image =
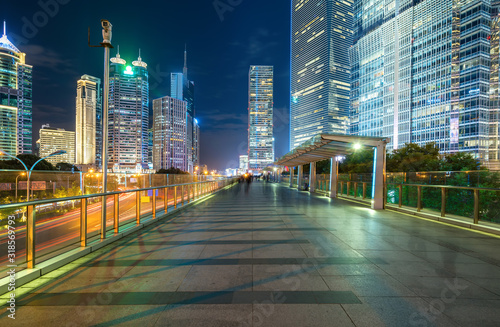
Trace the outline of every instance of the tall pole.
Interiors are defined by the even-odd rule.
[[[106,20],[100,20],[103,28],[103,41],[100,45],[104,47],[104,79],[103,102],[103,112],[102,123],[103,131],[102,135],[103,139],[102,156],[102,192],[107,194],[107,177],[108,159],[107,155],[108,143],[108,115],[109,93],[109,69],[110,53],[112,33],[112,26],[110,22]],[[106,239],[106,209],[107,205],[106,196],[102,196],[101,223],[101,239]]]

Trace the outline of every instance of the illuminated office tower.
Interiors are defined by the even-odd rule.
[[[251,66],[249,73],[249,126],[248,169],[253,172],[257,172],[274,162],[273,114],[273,66]]]
[[[398,149],[408,142],[422,145],[435,141],[441,152],[450,153],[461,151],[470,152],[483,161],[498,160],[498,23],[498,10],[488,1],[475,0],[469,1],[440,1],[436,0],[387,2],[380,1],[356,0],[355,5],[354,43],[350,51],[352,70],[352,91],[351,132],[358,135],[390,137],[389,149]]]
[[[109,107],[109,125],[108,138],[109,168],[113,168],[114,171],[129,172],[136,172],[144,169],[148,169],[148,135],[149,113],[149,89],[147,65],[140,57],[130,65],[118,55],[111,59],[110,72]]]
[[[153,100],[153,169],[157,171],[161,169],[177,168],[187,172],[188,164],[187,123],[187,102],[167,96],[161,98]]]
[[[185,101],[187,106],[187,113],[189,116],[187,117],[188,143],[187,147],[188,149],[188,171],[192,173],[195,166],[199,166],[199,125],[195,115],[195,86],[194,82],[188,79],[187,55],[187,51],[185,48],[184,55],[184,65],[182,73],[171,73],[171,97],[176,99]]]
[[[96,165],[98,168],[101,164],[102,146],[102,92],[100,79],[89,75],[84,75],[77,82],[76,113],[76,165]]]
[[[42,126],[39,132],[39,157],[46,157],[57,151],[63,150],[67,153],[60,155],[52,156],[44,160],[46,160],[54,165],[62,162],[72,164],[75,162],[75,131],[67,131],[61,128],[52,128],[47,124]]]
[[[321,133],[347,133],[349,124],[350,69],[348,50],[352,43],[352,19],[353,13],[352,0],[339,1],[327,0],[292,0],[291,15],[291,80],[290,147],[293,149],[312,137]]]
[[[19,50],[8,39],[6,33],[6,25],[4,21],[4,30],[3,35],[0,39],[0,149],[12,155],[21,154],[28,154],[32,153],[32,66],[25,64],[26,55]]]
[[[248,170],[248,155],[240,155],[239,158],[239,171],[241,174],[247,172]]]

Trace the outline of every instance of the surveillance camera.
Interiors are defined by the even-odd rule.
[[[108,20],[102,19],[101,22],[101,24],[103,28],[103,43],[111,44],[112,32],[112,25]]]

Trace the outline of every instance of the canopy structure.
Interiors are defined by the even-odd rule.
[[[331,158],[330,190],[332,199],[337,196],[337,182],[338,168],[337,157],[346,155],[364,147],[369,147],[374,149],[374,164],[372,192],[372,209],[384,209],[384,189],[386,177],[386,146],[390,139],[388,138],[381,138],[358,136],[352,136],[341,134],[320,134],[301,145],[277,160],[275,164],[280,166],[293,167],[298,166],[298,188],[302,189],[303,169],[303,165],[307,164],[311,164],[311,170],[309,176],[309,188],[310,192],[315,192],[316,170],[316,162]],[[293,176],[293,168],[291,171],[290,186],[292,186]]]

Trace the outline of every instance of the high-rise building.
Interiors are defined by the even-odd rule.
[[[240,155],[239,158],[239,169],[240,173],[244,173],[248,171],[248,167],[249,159],[248,155]]]
[[[171,97],[180,100],[185,101],[187,105],[187,128],[188,132],[187,139],[188,144],[187,147],[188,151],[187,155],[188,165],[188,171],[192,173],[194,171],[194,167],[199,165],[199,125],[195,115],[195,86],[194,82],[188,79],[187,55],[187,51],[185,48],[184,55],[184,65],[182,73],[171,73]]]
[[[116,171],[127,171],[131,172],[146,169],[148,169],[148,136],[149,114],[149,87],[147,65],[141,58],[139,52],[139,58],[130,65],[117,53],[116,57],[111,59],[110,72],[109,105],[109,118],[108,141],[109,164],[108,168],[112,168]]]
[[[440,1],[436,0],[387,2],[380,1],[356,0],[355,5],[354,44],[350,51],[352,70],[352,123],[351,132],[358,135],[390,137],[389,149],[397,149],[407,143],[424,144],[435,141],[441,152],[448,153],[463,151],[472,153],[481,160],[498,160],[498,42],[498,10],[488,1],[475,0],[467,1]]]
[[[249,126],[248,169],[254,172],[257,172],[274,162],[273,114],[273,108],[274,104],[273,99],[273,66],[251,66],[249,73]]]
[[[61,128],[52,128],[47,124],[42,126],[39,132],[39,147],[40,145],[39,156],[43,158],[57,151],[63,150],[67,153],[60,155],[56,155],[45,159],[49,162],[55,165],[62,162],[74,164],[75,160],[75,131],[67,131]]]
[[[161,98],[153,100],[153,169],[157,171],[161,169],[177,168],[187,172],[188,169],[188,150],[187,133],[188,129],[187,118],[187,102],[167,96]]]
[[[25,60],[26,55],[16,48],[16,46],[9,41],[6,34],[6,25],[4,21],[4,28],[3,35],[0,39],[0,149],[12,155],[32,153],[32,66],[26,64]]]
[[[317,134],[324,133],[347,133],[349,124],[350,68],[348,50],[352,43],[352,25],[353,9],[352,0],[339,1],[309,0],[291,0],[291,99],[290,122],[290,147],[293,149]]]
[[[98,167],[101,165],[102,147],[102,91],[100,79],[89,75],[83,75],[77,82],[76,113],[76,127],[75,131],[76,137],[76,165],[94,165]]]

